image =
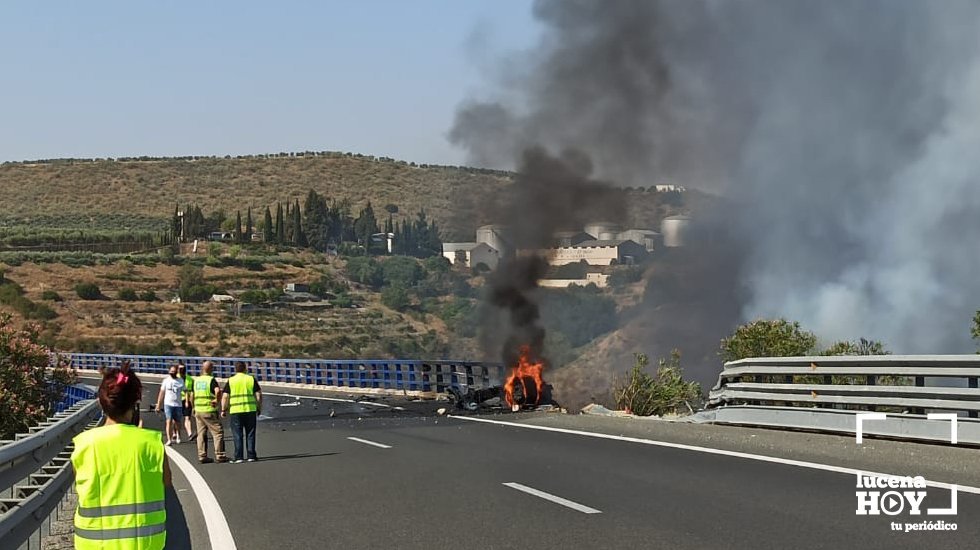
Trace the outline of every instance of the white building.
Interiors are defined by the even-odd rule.
[[[495,270],[500,260],[500,252],[484,242],[472,242],[470,243],[443,243],[443,256],[447,258],[453,265],[461,265],[465,267],[472,268],[477,266],[482,263],[492,270]]]
[[[662,246],[663,239],[660,233],[652,230],[642,229],[628,229],[617,234],[617,240],[628,240],[643,245],[648,252],[652,252]]]
[[[601,273],[587,273],[584,279],[545,279],[539,280],[538,284],[540,287],[553,288],[567,288],[571,286],[587,286],[594,283],[598,288],[604,288],[608,286],[608,281],[609,275]]]
[[[514,249],[511,231],[507,226],[497,225],[486,225],[478,228],[476,232],[476,242],[486,244],[500,255],[506,257],[513,253]]]
[[[630,264],[638,262],[647,256],[647,251],[645,247],[635,242],[628,240],[592,240],[581,242],[575,245],[567,247],[562,247],[540,252],[549,258],[549,263],[554,266],[565,265],[584,261],[591,265],[603,265]]]

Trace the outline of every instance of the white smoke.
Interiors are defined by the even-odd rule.
[[[824,340],[866,337],[883,340],[892,351],[908,353],[952,353],[973,351],[968,325],[980,298],[980,1],[864,0],[860,2],[820,2],[809,0],[622,0],[615,2],[580,0],[538,0],[533,11],[545,30],[540,46],[512,75],[490,77],[488,98],[462,106],[449,136],[478,163],[511,168],[520,151],[534,144],[581,149],[593,158],[598,176],[627,186],[669,182],[725,193],[734,205],[725,219],[741,262],[736,278],[746,293],[736,294],[730,265],[707,271],[702,284],[732,285],[732,295],[743,297],[743,319],[781,316],[800,321]]]
[[[758,261],[746,280],[753,281],[754,299],[746,308],[747,316],[784,316],[802,321],[826,339],[852,339],[857,335],[868,335],[885,340],[893,350],[912,353],[947,353],[972,351],[968,327],[974,311],[980,307],[980,248],[976,239],[980,234],[980,61],[980,50],[972,51],[973,65],[966,71],[935,82],[949,109],[924,141],[918,153],[899,163],[894,175],[874,186],[877,193],[859,204],[865,210],[843,224],[848,239],[860,245],[861,256],[847,263],[836,276],[814,279],[798,272],[798,266],[780,261],[779,253],[785,246],[764,247],[755,254]]]

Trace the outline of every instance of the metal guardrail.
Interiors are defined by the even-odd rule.
[[[291,383],[340,388],[390,390],[421,393],[445,393],[449,388],[464,389],[468,388],[479,389],[503,384],[504,368],[500,365],[469,361],[435,360],[342,360],[217,357],[159,356],[76,353],[59,353],[58,357],[79,369],[97,370],[102,367],[118,367],[123,360],[129,360],[136,373],[166,374],[171,365],[180,362],[187,366],[189,375],[199,375],[202,362],[209,360],[214,363],[214,377],[227,378],[234,374],[234,362],[242,361],[249,365],[249,372],[260,381]]]
[[[869,435],[946,442],[950,441],[950,422],[926,418],[928,412],[956,413],[960,443],[980,445],[980,355],[933,356],[886,355],[882,356],[819,356],[745,359],[726,363],[717,383],[709,393],[708,410],[694,415],[693,421],[855,433],[857,411],[886,412],[887,419],[868,424],[862,429]]]
[[[74,387],[74,395],[83,396],[86,391],[88,399],[78,401],[37,426],[31,428],[28,434],[17,434],[14,440],[0,441],[0,492],[9,493],[9,497],[0,498],[0,548],[17,548],[39,530],[41,526],[61,500],[71,485],[73,478],[70,461],[73,437],[91,425],[99,418],[101,411],[92,391],[83,387]]]

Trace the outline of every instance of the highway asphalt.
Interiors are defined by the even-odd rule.
[[[216,496],[239,549],[338,548],[456,548],[489,549],[561,548],[780,549],[791,548],[974,549],[980,539],[980,495],[959,492],[957,516],[856,516],[856,475],[683,449],[471,421],[431,414],[436,405],[390,402],[383,406],[295,397],[270,396],[258,427],[258,463],[234,465],[197,464],[193,444],[181,444],[174,449],[193,463]],[[587,427],[577,415],[491,415],[494,420],[618,434],[610,423]],[[206,536],[200,533],[202,521],[188,490],[176,481],[192,548],[207,548]],[[896,532],[891,523],[956,522],[958,531]],[[949,492],[931,487],[922,509],[948,507]],[[906,444],[920,451],[905,462],[908,474],[927,461],[931,446]],[[739,428],[687,425],[670,429],[688,433],[705,429],[747,434]],[[716,441],[717,446],[757,453],[751,446]],[[814,449],[814,456],[833,466],[832,460]],[[800,434],[767,433],[790,440]],[[652,433],[650,439],[669,439],[670,434]],[[980,452],[965,450],[958,460]]]

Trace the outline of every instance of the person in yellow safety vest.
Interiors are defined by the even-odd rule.
[[[214,462],[223,463],[228,462],[223,439],[223,427],[219,418],[217,405],[220,401],[221,390],[216,380],[212,375],[214,364],[210,361],[205,361],[202,365],[202,375],[193,378],[192,392],[191,396],[193,401],[196,417],[198,437],[197,442],[198,461],[203,464]],[[208,432],[215,443],[215,460],[208,457],[207,445]]]
[[[105,370],[98,394],[99,402],[106,416],[105,425],[85,431],[75,437],[71,459],[74,470],[78,505],[74,518],[74,541],[76,550],[162,550],[166,542],[166,522],[165,491],[171,484],[171,473],[159,432],[132,426],[134,409],[141,396],[142,386],[137,376],[128,370],[113,367]]]
[[[193,378],[187,374],[187,369],[185,364],[178,362],[178,375],[184,382],[184,387],[182,393],[182,412],[184,420],[184,427],[188,437],[188,441],[193,441],[197,435],[193,431],[191,417],[193,414],[193,407],[192,392]]]
[[[258,381],[250,375],[246,374],[246,366],[244,362],[239,361],[235,363],[236,374],[229,379],[224,388],[222,398],[222,416],[230,414],[230,428],[233,434],[234,448],[234,457],[232,463],[243,463],[243,431],[247,450],[247,462],[253,462],[257,460],[255,441],[257,417],[261,412],[262,397]]]

